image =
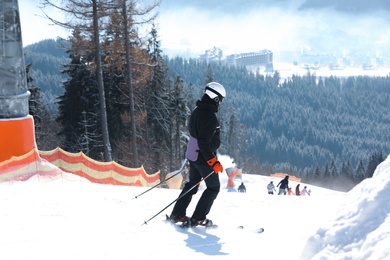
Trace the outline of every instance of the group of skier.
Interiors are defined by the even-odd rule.
[[[303,186],[305,187],[301,190],[300,189],[300,184],[297,184],[296,188],[295,189],[295,194],[293,191],[291,187],[289,187],[289,177],[287,174],[284,179],[279,182],[275,188],[272,180],[267,186],[268,194],[273,195],[275,190],[276,193],[276,187],[278,187],[279,187],[279,190],[278,195],[287,195],[306,196],[310,196],[310,191],[307,190],[307,186]]]

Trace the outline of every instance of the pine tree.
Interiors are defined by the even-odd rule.
[[[77,46],[88,53],[94,58],[90,62],[90,69],[94,69],[96,83],[98,88],[97,91],[99,98],[99,110],[101,133],[103,142],[104,160],[107,161],[112,161],[112,152],[108,128],[104,81],[103,79],[101,40],[100,39],[101,20],[105,17],[112,11],[115,4],[115,0],[97,1],[99,0],[83,1],[84,0],[66,1],[59,6],[54,0],[43,0],[42,3],[44,7],[51,7],[61,11],[70,17],[67,21],[63,22],[56,20],[51,17],[47,16],[55,25],[58,25],[67,29],[81,32],[87,41],[83,41],[84,46]]]
[[[359,160],[358,166],[357,167],[354,173],[354,179],[356,182],[357,183],[361,182],[365,177],[365,171],[362,160]]]
[[[177,77],[174,83],[174,90],[171,94],[171,117],[171,123],[174,129],[175,130],[171,133],[172,139],[173,137],[174,148],[172,152],[173,156],[173,160],[171,164],[170,164],[172,168],[169,170],[171,171],[178,168],[182,159],[184,156],[184,152],[187,145],[187,141],[184,137],[187,132],[186,123],[190,113],[188,106],[183,89],[184,88],[182,79],[179,77]]]
[[[32,65],[31,63],[26,66],[26,68],[27,86],[30,93],[29,104],[29,114],[33,116],[34,120],[35,127],[36,133],[37,135],[41,130],[41,125],[43,122],[43,118],[45,115],[45,108],[43,102],[42,104],[41,96],[41,92],[40,88],[39,88],[33,84],[34,79],[31,77],[30,73]]]
[[[57,146],[58,142],[53,138],[53,133],[50,128],[48,130],[48,126],[53,124],[49,113],[46,107],[42,101],[41,89],[34,84],[34,80],[30,74],[32,66],[31,62],[26,67],[27,86],[30,93],[29,102],[29,114],[34,117],[35,135],[36,141],[38,149],[51,149]]]
[[[346,179],[351,179],[352,176],[353,178],[353,170],[351,165],[349,161],[344,161],[346,162],[343,162],[340,172],[340,176]]]
[[[332,160],[330,167],[330,176],[331,180],[329,182],[331,188],[335,188],[338,184],[339,178],[340,180],[340,175],[337,168],[336,164],[334,160]]]
[[[245,145],[246,127],[240,123],[239,118],[235,109],[233,109],[233,106],[229,106],[229,118],[226,124],[226,129],[222,129],[223,133],[222,137],[227,141],[221,143],[226,147],[226,151],[229,156],[235,158],[236,163],[242,163],[242,158],[240,157],[241,151],[246,150]]]
[[[207,68],[205,78],[205,85],[209,83],[214,81],[214,74],[213,69],[210,63],[207,66]]]
[[[65,91],[58,99],[59,115],[56,120],[63,126],[59,134],[64,136],[64,143],[61,147],[70,152],[76,152],[83,151],[93,158],[100,160],[105,159],[101,156],[103,155],[102,143],[98,141],[90,142],[89,150],[83,150],[85,147],[82,140],[88,137],[92,140],[95,140],[102,135],[98,126],[99,120],[97,111],[99,110],[99,100],[96,81],[93,73],[89,70],[87,65],[88,61],[81,55],[74,55],[72,50],[68,51],[71,58],[70,64],[66,64],[62,73],[66,74],[70,77],[63,84]],[[88,126],[87,131],[83,121],[88,121]]]
[[[318,165],[315,169],[314,175],[314,179],[315,183],[316,183],[320,184],[323,180],[323,178],[321,177],[323,177],[320,169]]]
[[[326,163],[324,170],[323,176],[325,183],[328,183],[331,177],[330,174],[331,174],[329,169],[329,165],[327,164]]]
[[[165,65],[160,47],[160,43],[158,39],[157,30],[154,25],[151,32],[151,37],[148,42],[148,52],[152,63],[154,64],[153,69],[153,73],[151,79],[149,80],[147,88],[144,94],[147,114],[147,119],[148,143],[152,145],[150,146],[153,156],[152,166],[154,170],[159,169],[164,160],[167,151],[170,151],[170,159],[172,154],[172,148],[170,136],[171,130],[172,132],[170,121],[170,95],[169,91],[170,87],[168,76],[168,69]],[[172,161],[168,164],[172,165]]]
[[[367,166],[365,174],[366,179],[367,178],[371,178],[373,175],[378,165],[384,160],[383,157],[382,153],[376,151],[371,154],[368,160]]]

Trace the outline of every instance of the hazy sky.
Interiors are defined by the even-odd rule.
[[[196,51],[201,51],[215,46],[220,47],[227,53],[241,52],[268,49],[275,51],[308,49],[320,52],[325,51],[347,52],[359,49],[375,52],[384,52],[390,45],[390,27],[389,14],[382,10],[364,13],[344,12],[336,11],[332,8],[300,9],[303,0],[292,0],[285,5],[267,4],[257,7],[247,8],[245,12],[231,12],[202,9],[198,7],[176,8],[165,8],[160,14],[160,33],[164,46],[171,48],[190,48]]]
[[[20,16],[22,31],[23,45],[25,46],[39,41],[44,39],[53,38],[55,39],[57,36],[61,36],[65,37],[67,34],[60,28],[56,26],[50,26],[50,21],[42,16],[44,16],[42,11],[38,8],[38,0],[19,0],[19,8]],[[54,10],[48,10],[50,14],[57,15],[62,15]]]
[[[163,1],[157,23],[162,47],[166,49],[189,50],[193,53],[200,54],[205,50],[215,46],[223,49],[225,54],[254,51],[268,49],[277,52],[285,50],[312,50],[316,52],[337,52],[348,53],[359,50],[376,54],[390,53],[390,23],[388,9],[384,8],[374,11],[362,12],[363,8],[358,12],[340,12],[330,7],[303,10],[300,8],[304,2],[317,2],[315,1],[293,0],[289,1],[277,0],[273,1],[263,1],[261,6],[245,6],[244,10],[237,11],[229,9],[225,6],[214,8],[199,7],[202,1],[195,1],[193,6],[187,6],[186,1]],[[19,0],[24,46],[46,38],[54,38],[58,35],[65,36],[66,34],[57,27],[49,26],[49,21],[39,16],[43,16],[35,1],[27,0]],[[355,6],[347,7],[355,11]]]

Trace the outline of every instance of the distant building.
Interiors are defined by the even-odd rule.
[[[204,54],[199,56],[199,60],[201,61],[205,61],[208,63],[216,61],[221,61],[223,57],[223,52],[220,48],[214,47],[212,49],[206,50]]]
[[[234,54],[224,57],[223,52],[220,48],[214,47],[213,48],[205,51],[204,54],[200,55],[199,58],[200,61],[204,61],[208,63],[217,62],[222,62],[228,65],[239,66],[244,66],[248,68],[258,67],[260,66],[264,66],[266,72],[274,72],[273,65],[273,55],[272,51],[268,50],[263,50],[256,52],[242,53],[238,54]]]
[[[246,53],[234,54],[233,54],[226,57],[226,62],[228,65],[243,66],[262,66],[266,67],[266,71],[269,72],[273,72],[273,55],[272,51],[268,50],[260,50],[262,51]]]

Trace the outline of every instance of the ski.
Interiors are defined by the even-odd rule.
[[[209,226],[201,225],[194,226],[188,227],[184,226],[181,224],[175,224],[179,227],[183,229],[196,228],[211,229],[217,229],[218,227],[218,225],[214,224]]]
[[[264,228],[260,228],[252,230],[256,233],[263,233],[264,232]],[[238,229],[244,229],[244,226],[238,226]]]
[[[183,222],[179,222],[181,221],[175,223],[171,221],[168,215],[166,215],[166,219],[164,220],[165,222],[181,229],[201,228],[204,229],[216,229],[220,227],[216,224],[211,225],[211,226],[200,225],[188,227],[182,225]],[[249,231],[257,233],[262,233],[264,232],[264,228],[261,227],[256,229],[248,229],[243,227],[245,226],[241,225],[236,228],[236,229],[241,230]]]
[[[169,223],[170,224],[174,225],[183,229],[193,228],[200,227],[204,228],[205,229],[214,229],[218,228],[218,225],[214,224],[206,226],[207,225],[200,225],[188,227],[187,226],[183,226],[183,222],[179,221],[175,223],[171,221],[171,220],[167,214],[166,217],[165,222]]]

